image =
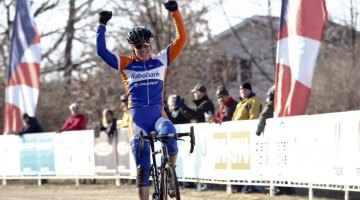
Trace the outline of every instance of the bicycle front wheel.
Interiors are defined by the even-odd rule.
[[[160,200],[166,200],[170,199],[167,197],[170,197],[172,199],[180,200],[180,194],[177,176],[176,173],[174,166],[168,164],[163,172],[161,176],[160,187]]]
[[[167,171],[168,189],[168,193],[169,197],[174,198],[177,200],[180,200],[180,193],[178,181],[175,169],[176,168],[172,165],[168,165]]]

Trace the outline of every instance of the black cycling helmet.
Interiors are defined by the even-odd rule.
[[[147,28],[143,26],[140,26],[132,28],[128,33],[127,38],[129,44],[138,45],[144,43],[150,43],[153,37],[153,33]]]

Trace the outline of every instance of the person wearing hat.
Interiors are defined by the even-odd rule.
[[[124,94],[120,96],[120,108],[122,112],[122,118],[119,123],[118,128],[128,128],[129,126],[130,119],[130,115],[128,107],[128,96],[125,94]]]
[[[273,118],[274,110],[274,103],[275,89],[275,85],[274,85],[268,89],[267,94],[266,105],[265,103],[264,109],[261,113],[259,118],[258,127],[257,125],[256,135],[259,136],[263,133],[264,130],[266,125],[266,120],[270,118]],[[295,189],[291,187],[278,187],[278,192],[275,193],[275,195],[283,195],[281,194],[291,195],[295,193]]]
[[[113,138],[115,134],[116,136],[117,130],[117,120],[114,116],[114,114],[112,110],[110,109],[104,109],[102,114],[102,118],[100,126],[100,131],[105,131],[109,138]]]
[[[167,102],[167,106],[165,110],[169,118],[173,124],[183,124],[190,123],[190,120],[182,114],[182,113],[179,109],[175,104],[176,99],[179,98],[179,95],[174,94],[169,96]]]
[[[260,112],[261,108],[261,104],[259,100],[255,97],[255,93],[253,93],[251,84],[246,82],[247,83],[243,83],[240,87],[240,102],[237,104],[236,109],[233,115],[232,120],[232,121],[243,120],[258,119],[259,117]],[[250,186],[246,185],[242,187],[238,187],[237,190],[241,190],[242,193],[254,192],[258,192],[261,191],[260,187],[256,186]]]
[[[238,102],[236,101],[230,96],[228,91],[224,85],[219,85],[221,86],[218,86],[216,93],[217,100],[219,104],[219,111],[216,116],[215,118],[215,115],[212,121],[213,121],[217,123],[221,123],[224,121],[231,121],[233,114],[236,108]]]
[[[195,104],[195,108],[193,109],[190,108],[185,104],[183,99],[182,99],[178,96],[175,101],[175,104],[180,110],[184,115],[186,117],[192,122],[205,122],[205,116],[209,116],[209,117],[214,114],[215,108],[213,103],[209,98],[206,93],[206,88],[205,86],[201,84],[197,84],[191,91],[193,93],[194,97],[193,103]]]
[[[86,130],[86,119],[85,115],[81,114],[80,111],[80,104],[76,102],[70,105],[69,108],[71,114],[70,116],[62,127],[62,128],[57,131],[58,132],[68,131],[75,130]]]
[[[15,134],[21,136],[24,134],[33,133],[39,133],[43,132],[43,128],[41,126],[38,122],[36,118],[30,116],[26,113],[22,115],[22,119],[24,124],[23,128],[19,131],[13,134]]]
[[[241,120],[258,119],[259,117],[260,112],[261,108],[261,104],[259,100],[255,97],[255,93],[253,93],[251,84],[249,83],[243,83],[240,87],[240,102],[237,104],[236,109],[233,115],[232,120],[233,121]]]
[[[271,118],[273,117],[274,109],[274,101],[275,87],[274,85],[268,90],[267,94],[266,105],[265,103],[264,109],[261,113],[259,119],[259,121],[256,132],[256,135],[260,136],[261,134],[264,130],[266,123],[266,119]]]

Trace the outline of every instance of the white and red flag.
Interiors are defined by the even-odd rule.
[[[275,116],[279,117],[288,116],[301,115],[305,114],[311,90],[312,82],[316,61],[320,47],[327,19],[327,12],[324,0],[282,0],[282,7],[277,48],[276,82],[275,107]]]
[[[41,59],[40,37],[35,25],[33,15],[30,8],[30,0],[17,0],[16,5],[16,12],[13,24],[13,29],[11,45],[10,58],[5,96],[4,134],[14,131],[19,131],[23,126],[21,118],[22,118],[22,114],[28,113],[27,114],[34,117],[39,94],[40,63]]]

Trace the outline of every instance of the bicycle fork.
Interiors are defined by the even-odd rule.
[[[160,179],[159,181],[160,174],[163,174],[166,169],[166,165],[168,162],[169,161],[167,148],[166,146],[166,142],[162,142],[161,145],[161,150],[155,152],[154,141],[150,140],[150,144],[153,164],[152,165],[152,170],[151,168],[152,173],[152,177],[154,181],[154,188],[155,190],[153,194],[153,199],[159,199],[160,191]],[[161,166],[158,168],[156,161],[156,154],[157,154],[160,153],[162,154],[161,159]],[[162,176],[161,176],[161,177],[165,178]]]

